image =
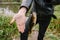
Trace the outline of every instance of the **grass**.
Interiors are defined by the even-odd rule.
[[[11,40],[18,35],[18,32],[15,21],[13,24],[14,25],[10,25],[9,23],[11,19],[11,17],[7,16],[9,17],[5,16],[0,16],[0,40]]]

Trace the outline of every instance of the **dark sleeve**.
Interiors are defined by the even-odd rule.
[[[54,5],[60,5],[60,0],[53,0],[51,3]]]
[[[25,7],[28,11],[30,7],[31,7],[32,1],[33,0],[22,0],[22,4],[21,4],[20,8]]]

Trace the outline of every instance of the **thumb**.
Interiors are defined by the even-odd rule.
[[[10,22],[11,25],[15,20],[14,17]]]

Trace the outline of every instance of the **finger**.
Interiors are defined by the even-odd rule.
[[[24,29],[22,28],[19,29],[18,27],[18,31],[22,33],[24,32]],[[22,26],[21,25],[21,27],[22,27]]]
[[[14,17],[10,22],[11,25],[15,20]]]
[[[26,25],[17,25],[18,31],[22,33],[24,32],[25,26]]]

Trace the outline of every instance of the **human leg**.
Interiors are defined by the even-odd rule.
[[[43,40],[44,35],[49,24],[51,19],[51,16],[45,16],[39,19],[38,17],[39,21],[39,29],[38,40]]]

